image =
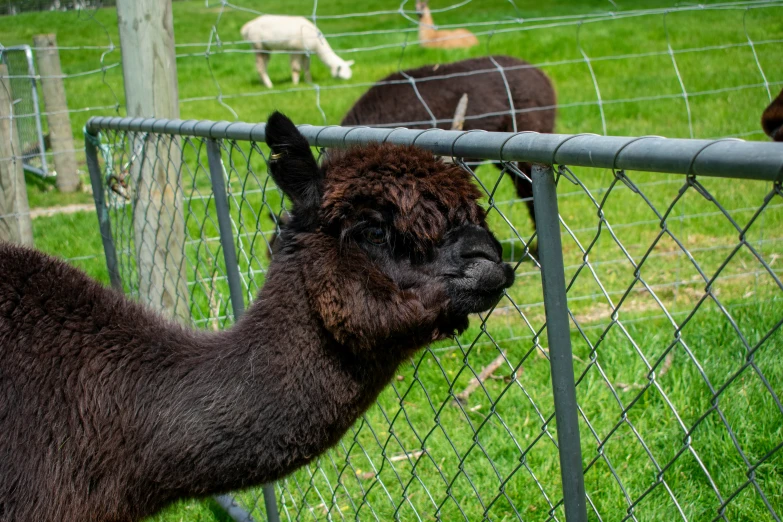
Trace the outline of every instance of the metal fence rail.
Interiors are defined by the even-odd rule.
[[[371,409],[330,453],[270,488],[242,492],[221,501],[238,520],[246,516],[241,506],[257,519],[553,520],[779,520],[783,511],[783,357],[783,282],[783,148],[779,144],[696,140],[328,127],[299,126],[313,147],[339,147],[378,141],[413,144],[450,158],[472,173],[486,195],[489,220],[518,278],[495,309],[472,320],[472,327],[456,339],[429,347],[408,363]],[[87,156],[112,285],[143,299],[143,252],[152,252],[154,278],[175,279],[176,303],[151,300],[153,305],[188,312],[185,318],[200,328],[223,328],[235,320],[263,283],[272,235],[285,203],[267,175],[263,124],[145,119],[92,118],[86,128]],[[523,175],[516,161],[537,162],[532,174],[537,232],[506,177]],[[164,223],[182,220],[182,235],[161,234],[159,217],[165,213]],[[470,165],[463,158],[487,159],[503,168]],[[169,206],[139,200],[169,194]],[[541,263],[529,254],[536,240]]]

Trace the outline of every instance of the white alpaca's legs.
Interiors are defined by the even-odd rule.
[[[272,88],[273,85],[267,73],[267,67],[270,57],[270,55],[262,50],[258,50],[256,54],[256,65],[258,74],[261,81],[267,88]]]
[[[308,83],[312,83],[312,78],[310,70],[311,59],[309,54],[305,55],[304,56],[303,65],[305,77],[305,81]]]
[[[295,53],[291,53],[290,56],[290,63],[291,67],[292,79],[294,85],[298,85],[303,64],[304,59],[304,55]]]

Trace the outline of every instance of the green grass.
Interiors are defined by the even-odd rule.
[[[623,491],[633,500],[644,497],[633,510],[638,520],[678,520],[678,508],[691,520],[712,520],[720,504],[712,484],[725,499],[747,481],[748,468],[734,445],[730,432],[754,467],[754,480],[779,515],[783,507],[783,452],[771,452],[783,439],[781,413],[769,390],[782,394],[781,330],[766,339],[747,366],[746,348],[726,315],[705,292],[705,283],[674,241],[662,233],[656,214],[621,182],[607,193],[615,177],[603,170],[574,169],[598,203],[618,240],[612,238],[585,191],[562,178],[558,188],[561,214],[573,235],[562,232],[571,311],[581,330],[572,329],[579,402],[588,423],[581,419],[582,446],[588,494],[603,520],[623,519],[629,509]],[[782,7],[670,13],[650,16],[553,27],[527,29],[537,22],[527,21],[521,31],[480,35],[481,46],[468,50],[436,51],[410,45],[401,53],[405,32],[335,38],[330,43],[344,58],[357,60],[352,82],[333,80],[319,60],[313,60],[313,78],[320,87],[320,113],[313,88],[303,86],[292,93],[287,58],[274,56],[269,71],[277,89],[268,93],[259,83],[250,53],[221,52],[204,59],[203,47],[180,47],[179,53],[203,53],[178,59],[182,118],[233,119],[232,113],[214,99],[219,89],[240,120],[260,121],[273,109],[283,110],[298,122],[335,124],[366,87],[345,87],[351,83],[370,83],[396,69],[493,53],[514,55],[542,65],[558,91],[558,133],[604,132],[596,89],[577,42],[590,60],[601,93],[607,134],[691,137],[741,136],[763,140],[758,119],[769,98],[752,50],[746,44],[749,35],[774,96],[783,81]],[[298,472],[284,483],[280,510],[303,518],[424,519],[516,519],[545,520],[561,493],[555,420],[546,423],[553,410],[540,274],[529,261],[519,263],[516,284],[483,325],[478,317],[458,340],[437,344],[400,369],[401,378],[383,393],[378,404],[318,466]],[[781,321],[780,289],[745,246],[727,264],[710,289],[752,347]],[[202,328],[224,327],[229,307],[216,228],[213,203],[195,197],[187,224],[191,314]],[[691,186],[671,209],[667,226],[711,278],[737,245],[739,235],[714,205]],[[26,43],[38,32],[57,32],[60,46],[119,45],[114,12],[106,8],[90,14],[42,13],[0,18],[3,45]],[[104,282],[108,280],[94,214],[83,213],[35,219],[34,231],[37,247],[67,258]],[[611,6],[605,1],[534,2],[490,0],[435,14],[438,24],[451,24],[601,12]],[[516,201],[512,185],[491,166],[481,166],[477,177],[494,193],[490,219],[509,260],[521,261],[522,242],[533,233],[525,206]],[[234,214],[244,222],[241,264],[251,294],[263,283],[266,244],[256,232],[272,230],[266,208],[280,209],[278,192],[248,194]],[[124,104],[120,67],[65,80],[71,109]],[[771,188],[765,183],[704,179],[699,181],[743,228]],[[780,277],[783,201],[777,195],[745,235]],[[220,11],[198,0],[174,3],[175,35],[179,44],[206,42]],[[661,215],[675,201],[685,179],[661,174],[627,173]],[[318,25],[326,34],[412,27],[396,14],[361,18],[321,20]],[[729,502],[726,515],[729,520],[765,520],[767,509],[752,483]],[[449,395],[465,389],[471,377],[498,355],[498,345],[510,361],[459,409]],[[221,520],[214,503],[185,501],[152,518],[157,521]],[[32,207],[89,202],[89,195],[62,196],[50,190],[50,184],[27,179]],[[64,72],[72,74],[100,68],[100,50],[61,51]],[[398,7],[375,0],[358,5],[342,0],[318,3],[319,16]],[[249,168],[265,181],[264,161],[254,154],[247,162],[235,149],[232,182],[237,191]],[[250,14],[226,9],[217,28],[223,42],[233,42]],[[681,80],[689,94],[690,119],[667,44],[674,50],[702,49],[674,54]],[[207,175],[199,170],[195,179],[185,179],[186,191],[208,189]],[[617,242],[637,262],[649,255],[639,274],[652,291],[645,290]],[[75,137],[90,114],[112,114],[111,110],[72,114]],[[189,166],[206,165],[203,152],[190,148],[185,160]],[[310,13],[311,1],[286,2],[286,12]],[[632,8],[671,7],[672,2],[634,2]],[[128,215],[119,210],[113,222],[129,231]],[[393,47],[352,54],[340,50],[385,45]],[[427,452],[410,460],[392,458],[423,448]],[[119,62],[119,49],[105,55],[105,66]],[[126,256],[126,281],[132,281],[133,256]],[[594,242],[586,268],[578,242],[585,248]],[[651,456],[665,470],[661,484]],[[250,506],[260,491],[242,493]],[[682,327],[679,337],[666,312]],[[615,322],[611,309],[623,300]],[[493,26],[475,26],[473,32],[490,31]],[[226,43],[223,51],[246,48]],[[716,402],[710,389],[723,390]],[[563,520],[562,506],[553,513]]]

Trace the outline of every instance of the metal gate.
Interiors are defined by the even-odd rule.
[[[54,175],[48,171],[46,156],[46,137],[44,136],[38,97],[37,77],[31,48],[27,45],[0,48],[0,62],[7,65],[13,103],[13,119],[15,120],[21,148],[24,170],[42,177],[46,177]]]

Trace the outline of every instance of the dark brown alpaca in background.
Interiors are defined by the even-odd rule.
[[[36,251],[0,243],[0,520],[5,522],[36,521],[136,521],[177,499],[218,493],[277,480],[308,463],[337,442],[353,422],[371,405],[402,361],[424,345],[467,328],[468,314],[490,309],[513,281],[513,270],[500,260],[501,246],[488,230],[471,177],[459,168],[436,160],[430,153],[411,147],[380,145],[331,152],[319,168],[307,142],[288,119],[276,112],[266,126],[266,139],[272,150],[271,176],[293,202],[291,218],[281,231],[278,248],[259,296],[235,326],[224,332],[197,331],[182,327],[96,283],[79,270]]]
[[[449,129],[460,98],[465,94],[470,98],[463,128],[467,130],[479,129],[488,131],[509,132],[516,130],[551,133],[554,129],[556,96],[550,80],[543,72],[522,60],[507,56],[495,56],[470,59],[447,64],[431,65],[394,73],[382,79],[359,99],[342,120],[342,125],[392,126],[397,125],[412,128],[428,128],[433,126],[431,112],[438,121],[437,128]],[[525,200],[534,224],[535,220],[531,183],[525,178],[511,174],[518,196]],[[519,163],[519,169],[529,177],[531,173],[531,164]],[[502,75],[495,63],[505,70]],[[510,114],[512,101],[515,117]],[[408,79],[413,78],[415,89]]]
[[[763,129],[767,135],[775,141],[783,142],[783,89],[780,93],[763,112],[761,121]]]

